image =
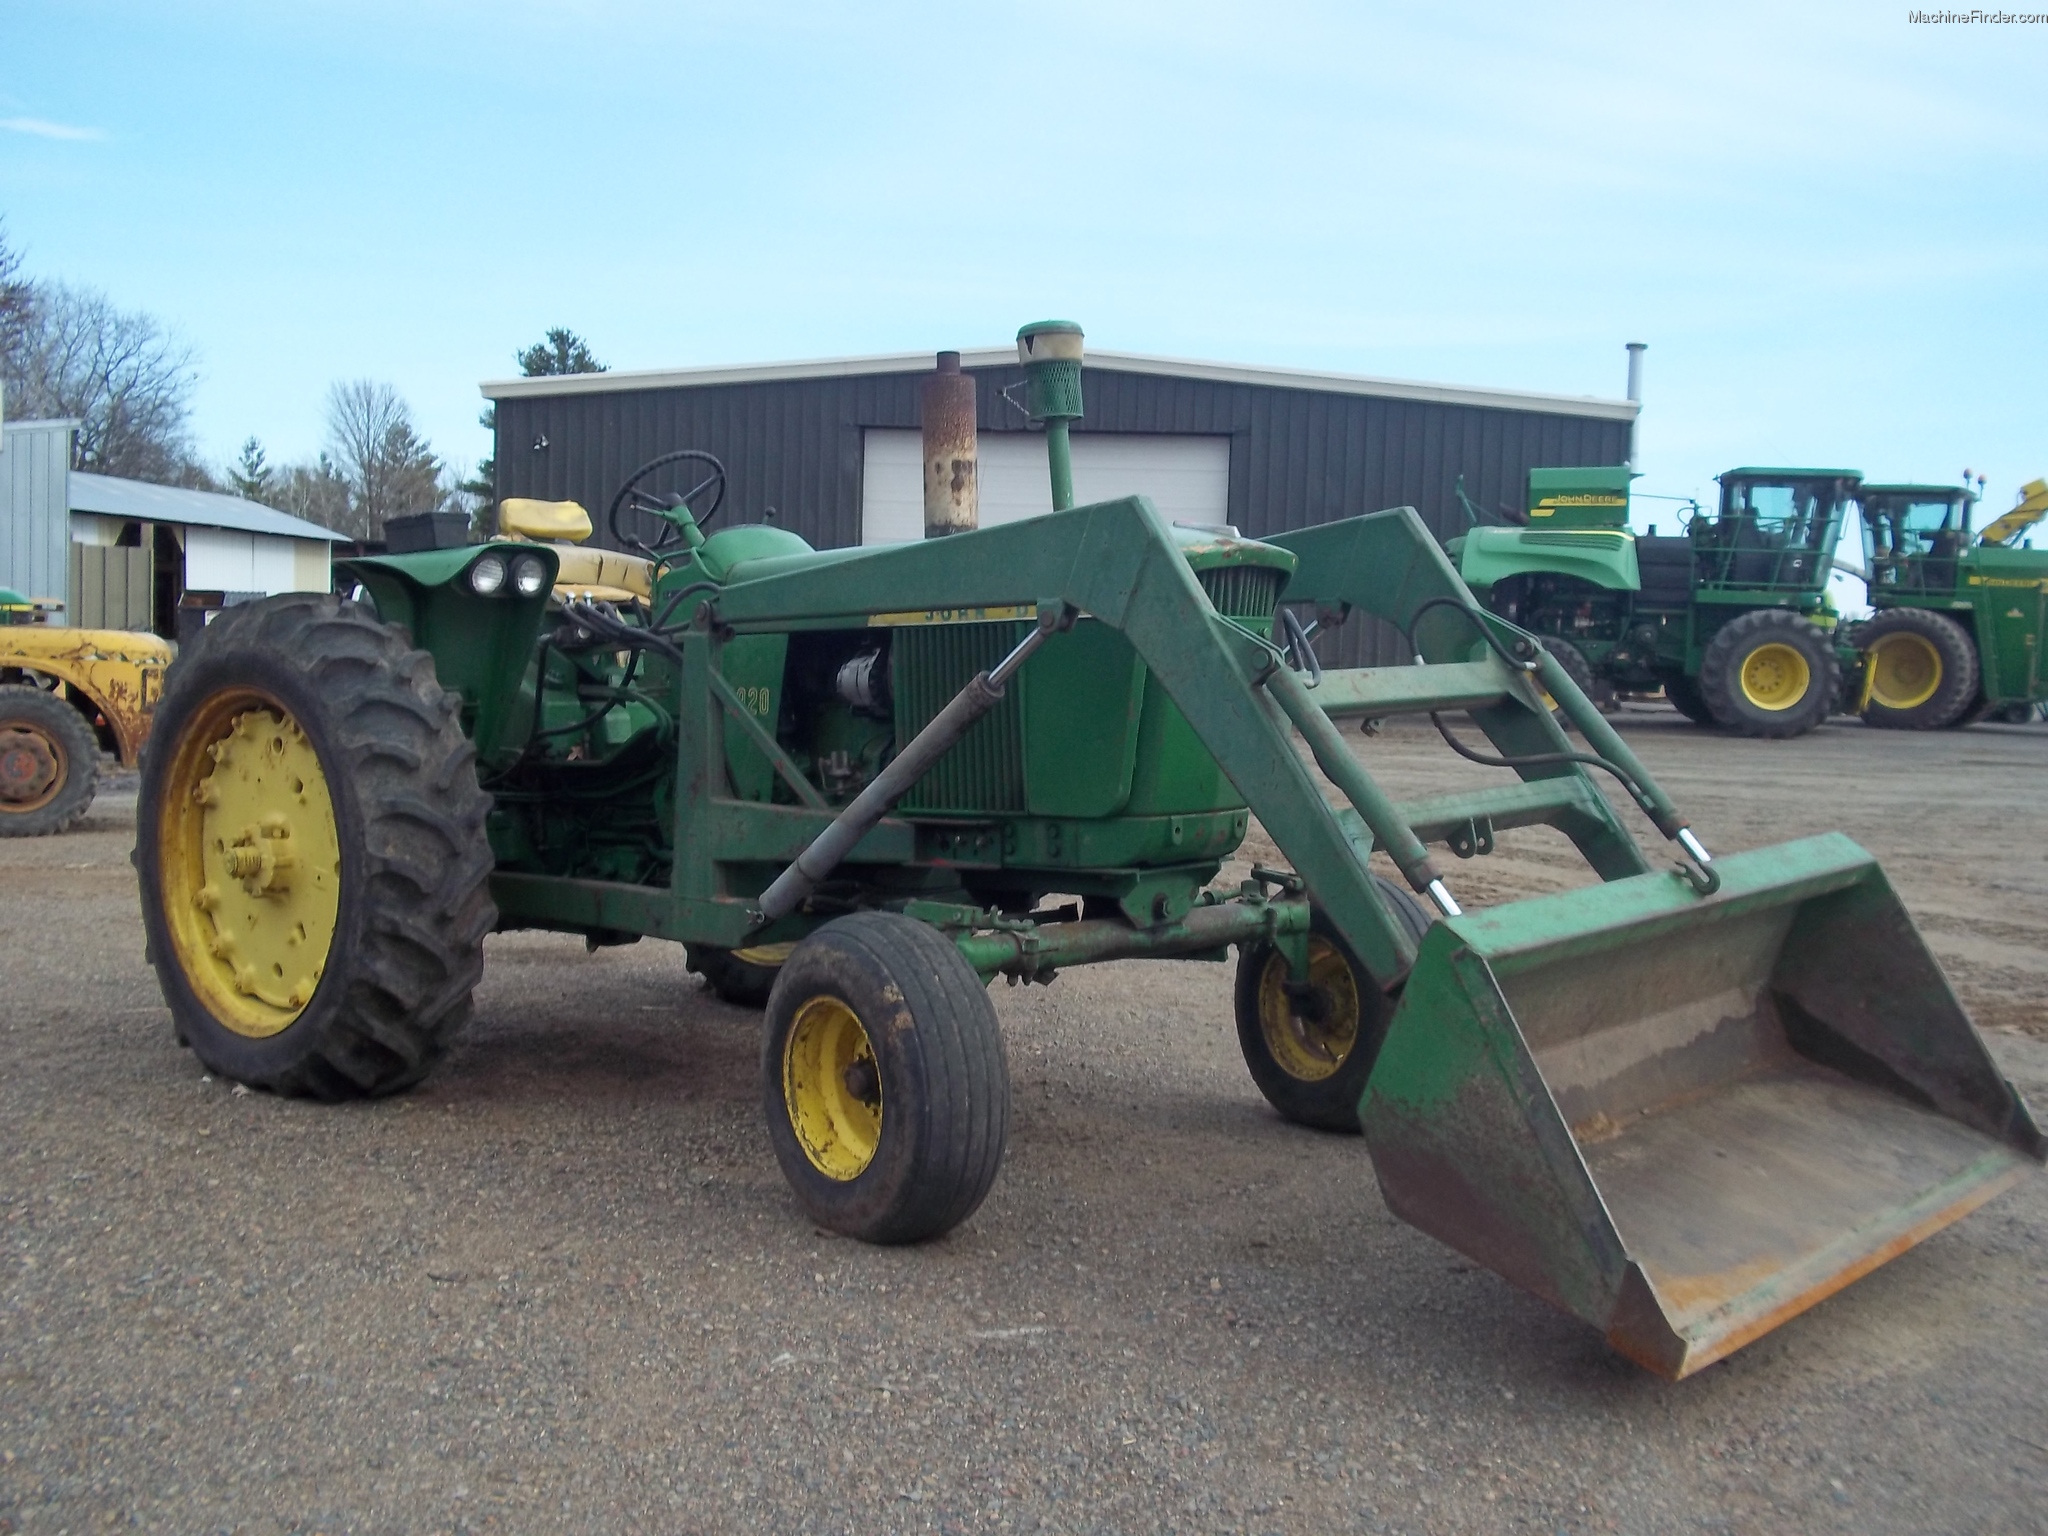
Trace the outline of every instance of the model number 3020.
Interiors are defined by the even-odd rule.
[[[740,686],[735,689],[736,696],[744,709],[758,716],[766,717],[771,711],[773,690],[768,685],[755,686]]]

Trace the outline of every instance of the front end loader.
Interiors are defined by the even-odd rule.
[[[995,1181],[1007,1136],[1008,1079],[989,983],[1049,981],[1065,967],[1136,956],[1236,961],[1237,1033],[1256,1084],[1287,1119],[1364,1138],[1388,1205],[1410,1221],[1597,1327],[1626,1355],[1674,1378],[1705,1365],[1981,1203],[2043,1159],[2044,1146],[1871,857],[1838,835],[1713,860],[1635,756],[1531,635],[1479,607],[1412,511],[1402,508],[1262,540],[1169,525],[1143,496],[1074,508],[1065,430],[1081,414],[1079,328],[1050,322],[1019,334],[1032,414],[1046,423],[1056,511],[1029,521],[891,547],[814,551],[786,529],[720,526],[723,468],[689,450],[645,466],[607,509],[612,532],[640,556],[590,549],[581,507],[507,501],[493,543],[345,563],[359,597],[281,597],[225,613],[173,668],[145,772],[136,854],[152,956],[181,1036],[214,1072],[274,1090],[338,1099],[403,1089],[435,1066],[461,1030],[491,928],[553,928],[598,945],[667,937],[726,998],[763,1007],[761,1098],[777,1160],[811,1221],[877,1243],[928,1239],[970,1216]],[[1509,827],[1557,828],[1597,877],[1580,889],[1466,915],[1431,844],[1474,857]],[[1343,726],[1427,713],[1458,751],[1502,770],[1494,786],[1397,804],[1375,783]],[[1300,611],[1374,614],[1410,637],[1414,665],[1324,670]],[[1255,815],[1287,860],[1231,887],[1216,880]],[[1672,864],[1648,859],[1594,774],[1672,847]]]

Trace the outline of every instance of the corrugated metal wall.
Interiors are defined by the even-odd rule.
[[[1087,414],[1078,429],[1111,432],[1225,434],[1231,437],[1230,519],[1252,537],[1399,505],[1412,505],[1439,532],[1462,526],[1452,487],[1461,474],[1468,494],[1479,504],[1520,506],[1529,467],[1623,463],[1629,450],[1627,422],[1568,414],[1410,400],[1089,368],[1083,374]],[[578,500],[600,524],[617,487],[636,466],[674,447],[700,447],[718,455],[730,470],[727,519],[759,520],[767,509],[819,548],[858,542],[864,428],[917,428],[921,374],[907,373],[510,398],[497,402],[498,494]],[[1405,659],[1398,637],[1356,623],[1318,643],[1325,660],[1336,665],[1368,665]],[[1022,395],[1022,371],[1012,368],[975,370],[981,432],[1022,430],[1023,416],[1000,392]]]
[[[70,538],[68,476],[74,422],[11,422],[0,428],[0,583],[29,597],[68,600]]]

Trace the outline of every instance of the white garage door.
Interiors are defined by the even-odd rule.
[[[1218,525],[1227,521],[1229,462],[1228,437],[1075,433],[1072,437],[1076,502],[1083,505],[1136,493],[1148,495],[1169,522]],[[875,545],[923,538],[922,443],[917,430],[868,429],[864,446],[862,543]],[[984,528],[1051,511],[1045,439],[1042,433],[1005,432],[981,435],[978,445],[979,517]]]

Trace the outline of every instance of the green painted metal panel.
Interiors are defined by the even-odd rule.
[[[1600,528],[1553,528],[1529,529],[1482,527],[1465,534],[1459,554],[1460,576],[1475,591],[1485,591],[1507,577],[1544,571],[1575,578],[1609,590],[1633,592],[1640,589],[1641,583],[1633,536],[1625,531]]]
[[[1995,705],[2048,698],[2043,682],[2041,652],[2048,620],[2048,551],[1981,546],[1971,549],[1960,562],[1958,596],[1967,596],[1974,604],[1975,630],[1982,664],[1984,697]]]
[[[1122,811],[1130,797],[1139,741],[1138,720],[1146,694],[1146,673],[1129,641],[1097,620],[1082,620],[1067,634],[1052,637],[1018,680],[1023,729],[1025,803],[1031,814],[1050,817],[1106,817]]]
[[[788,636],[780,634],[737,636],[721,649],[720,672],[744,710],[773,733],[780,710]],[[735,792],[741,799],[765,801],[774,797],[778,774],[767,756],[739,730],[728,731],[726,743],[727,764]]]
[[[433,653],[439,684],[461,696],[464,727],[476,745],[479,758],[488,767],[518,756],[532,723],[532,687],[537,637],[559,560],[545,544],[498,542],[402,555],[368,556],[335,562],[336,573],[363,585],[382,619],[405,628],[417,646]],[[538,556],[547,566],[547,581],[535,595],[522,596],[508,583],[492,596],[478,595],[468,584],[467,573],[488,552],[508,561],[521,556]]]
[[[1654,873],[1513,904],[1439,924],[1424,943],[1360,1107],[1378,1178],[1395,1213],[1601,1329],[1622,1353],[1669,1376],[1696,1371],[1984,1201],[2048,1149],[2002,1077],[1874,861],[1847,838],[1831,835],[1721,859],[1722,890],[1704,900],[1674,874]]]
[[[1625,464],[1596,466],[1531,468],[1528,473],[1525,510],[1533,525],[1562,529],[1626,529],[1629,519],[1629,493],[1634,474]]]

